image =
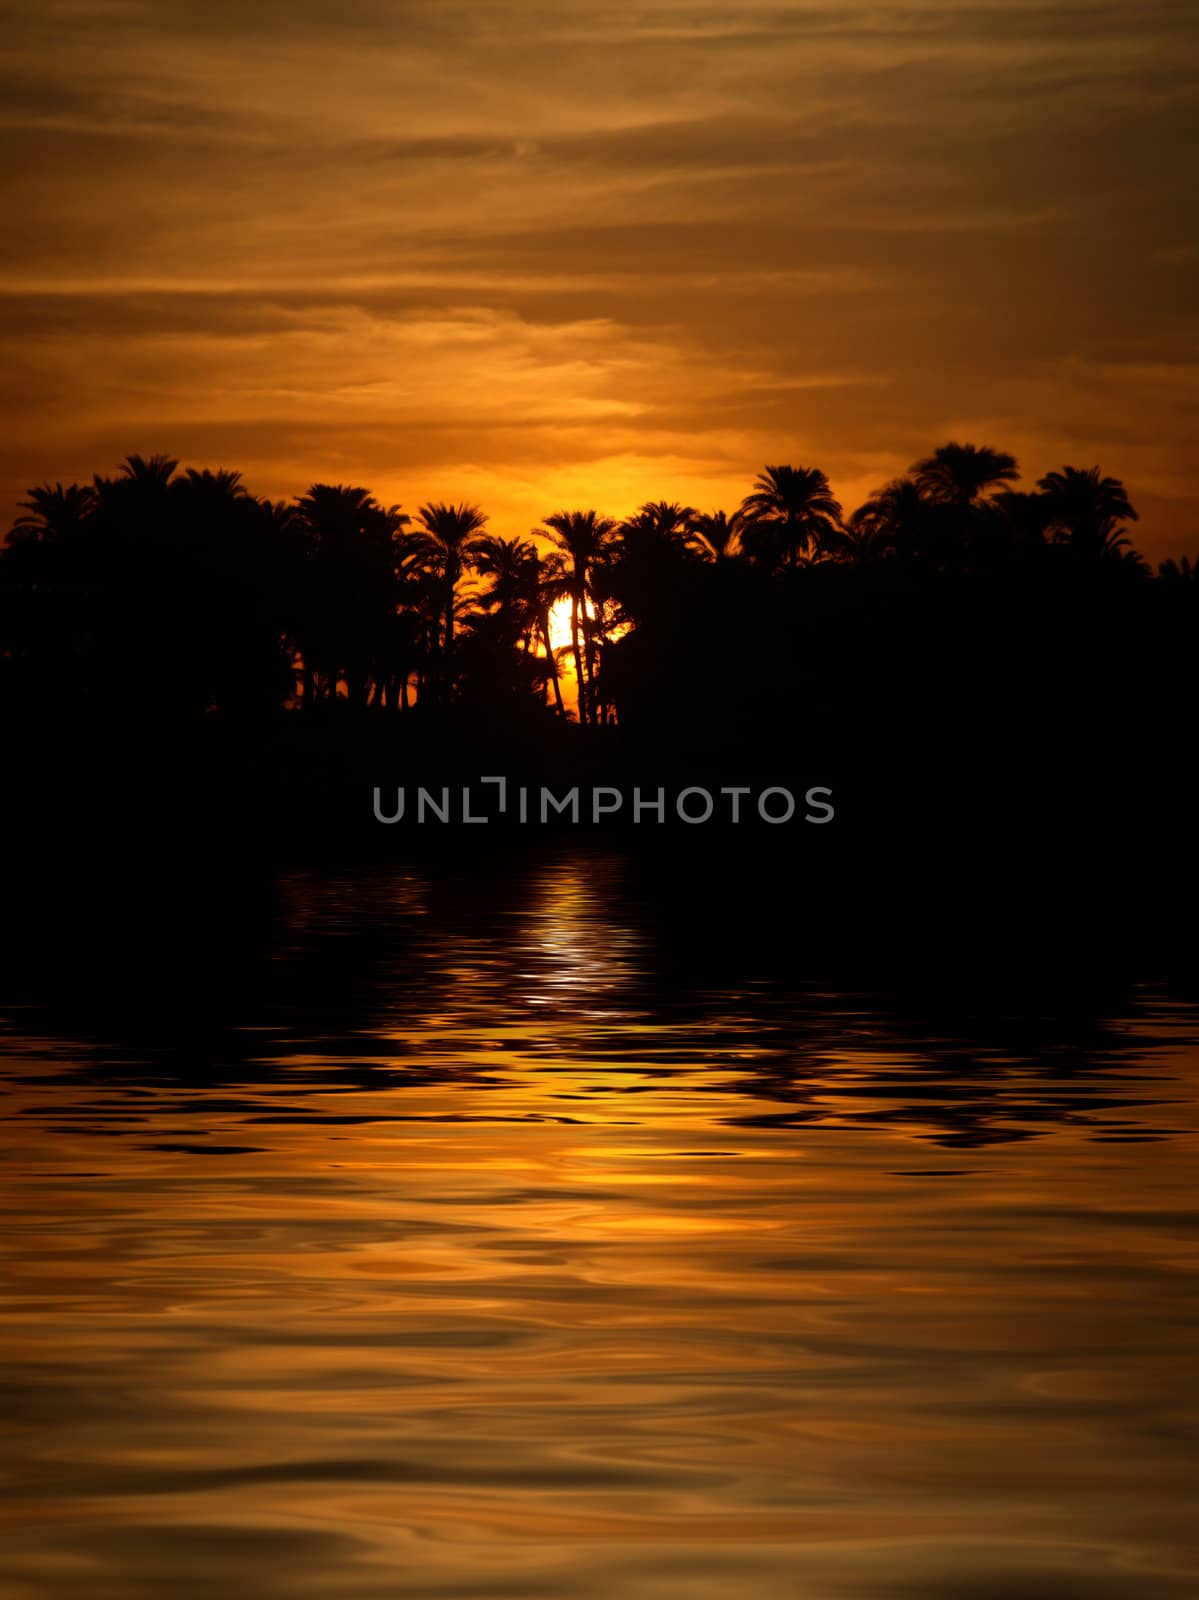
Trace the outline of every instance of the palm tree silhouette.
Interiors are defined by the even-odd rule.
[[[1112,560],[1130,560],[1130,539],[1123,526],[1125,522],[1139,520],[1121,480],[1101,475],[1099,468],[1083,469],[1067,466],[1039,480],[1039,487],[1045,499],[1047,529],[1055,543],[1064,543],[1080,555],[1093,559]]]
[[[690,519],[686,531],[687,542],[706,560],[720,563],[738,554],[746,520],[740,511],[735,511],[730,515],[721,509],[707,514],[694,513]]]
[[[621,533],[627,536],[629,532],[666,543],[681,543],[686,539],[687,531],[697,514],[693,508],[672,502],[655,501],[643,504],[636,513],[621,525]]]
[[[400,533],[409,520],[397,507],[383,508],[364,487],[315,483],[295,504],[304,543],[304,577],[298,609],[306,687],[315,697],[317,672],[324,676],[327,698],[335,699],[338,678],[344,676],[348,698],[356,704],[366,704],[371,661],[378,655],[381,640],[389,632],[397,603],[397,569]]]
[[[689,529],[697,514],[694,508],[673,502],[657,501],[644,503],[638,511],[619,525],[612,557],[623,564],[636,587],[646,589],[661,584],[672,585],[677,578],[680,562],[690,562],[697,554],[689,538]]]
[[[579,721],[585,725],[593,720],[593,684],[595,669],[595,642],[594,629],[587,613],[588,600],[593,597],[592,574],[610,547],[617,528],[615,520],[590,509],[557,512],[546,518],[542,533],[562,550],[569,566],[569,589],[571,600],[571,638],[578,687]]]
[[[988,503],[998,514],[1004,529],[1015,546],[1027,549],[1044,545],[1049,526],[1050,509],[1043,493],[1019,490],[1003,490]]]
[[[950,505],[962,510],[974,507],[988,494],[1018,479],[1019,471],[1015,458],[1008,453],[974,445],[950,442],[914,464],[911,474],[920,493],[933,503]]]
[[[757,477],[753,491],[744,499],[740,510],[743,518],[742,547],[751,559],[770,568],[794,565],[802,559],[813,560],[838,550],[842,535],[842,507],[833,494],[826,475],[818,469],[783,465],[766,467]]]
[[[553,607],[571,592],[571,579],[564,557],[555,551],[545,555],[538,555],[536,593],[537,615],[557,715],[564,718],[566,714],[559,672],[559,656],[553,645],[550,617]]]
[[[491,586],[479,599],[487,609],[495,608],[502,625],[502,630],[514,648],[521,641],[527,647],[529,631],[537,625],[537,595],[538,555],[535,547],[529,540],[488,535],[477,540],[474,549],[474,569],[482,575],[491,579]]]
[[[896,478],[887,483],[851,514],[847,524],[847,550],[852,560],[860,564],[868,564],[887,557],[924,561],[940,566],[947,555],[946,505],[929,499],[911,478]]]
[[[443,691],[448,699],[451,690],[451,675],[455,620],[458,605],[458,585],[474,563],[478,538],[488,521],[486,514],[476,505],[464,502],[457,504],[434,502],[419,507],[417,515],[421,527],[412,535],[411,545],[440,580],[442,595],[443,634],[441,643],[443,675]]]
[[[124,458],[121,465],[121,477],[143,487],[155,489],[164,489],[170,485],[178,468],[178,461],[163,454],[153,454],[147,459],[136,453]]]
[[[519,641],[528,652],[531,635],[540,636],[545,662],[545,675],[551,685],[557,712],[565,714],[556,654],[552,640],[550,610],[555,603],[570,591],[562,558],[555,553],[543,558],[530,540],[487,536],[478,541],[475,562],[476,570],[492,579],[491,589],[483,596],[483,604],[496,607],[504,621],[503,633],[513,648]]]
[[[930,700],[934,662],[953,659],[943,699],[984,717],[1001,704],[1025,711],[1064,660],[1120,636],[1128,659],[1155,661],[1160,682],[1184,677],[1199,581],[1194,561],[1166,561],[1155,580],[1128,543],[1137,515],[1121,480],[1068,465],[1043,477],[1033,493],[1019,488],[1013,456],[985,447],[948,443],[878,490],[846,520],[823,472],[785,465],[764,468],[740,510],[703,515],[677,502],[650,500],[620,525],[594,510],[558,511],[528,537],[494,537],[474,504],[422,505],[416,530],[360,486],[315,484],[294,503],[257,500],[232,470],[181,469],[169,455],[135,456],[89,484],[44,483],[27,491],[0,557],[0,702],[32,707],[33,719],[101,710],[151,726],[217,716],[227,726],[262,728],[279,713],[346,699],[363,712],[407,707],[412,675],[433,712],[412,735],[454,739],[484,717],[534,730],[565,705],[558,666],[572,655],[581,724],[599,726],[613,708],[634,740],[665,726],[698,742],[710,732],[748,739],[788,713],[798,685],[814,685],[805,712],[821,735],[840,726],[867,684],[885,701],[906,683],[916,720],[942,715]],[[569,599],[570,645],[555,651],[550,614]],[[841,649],[842,672],[816,684],[831,649]],[[453,726],[439,727],[436,708],[454,701]]]
[[[147,458],[135,453],[123,459],[118,477],[112,479],[97,475],[92,482],[98,499],[120,515],[130,525],[136,524],[145,530],[163,515],[178,466],[175,459],[159,453]]]
[[[247,498],[248,494],[239,471],[220,469],[215,472],[207,469],[199,470],[190,468],[185,471],[182,482],[191,493],[207,496],[213,502],[228,502]]]
[[[13,524],[11,536],[15,542],[25,539],[48,541],[69,539],[80,531],[95,509],[98,495],[92,486],[57,482],[53,487],[46,485],[30,489],[27,500],[20,502],[19,509],[22,513]]]
[[[92,479],[97,512],[102,512],[111,527],[120,527],[122,540],[137,542],[157,540],[170,522],[168,508],[178,462],[167,455],[156,454],[149,457],[134,454],[123,458],[118,476],[110,478],[98,474]]]

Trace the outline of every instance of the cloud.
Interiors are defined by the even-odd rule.
[[[168,431],[177,452],[244,440],[272,486],[328,457],[361,477],[386,472],[390,496],[459,470],[518,519],[533,511],[540,481],[577,483],[608,462],[593,496],[734,493],[767,457],[825,464],[848,499],[967,423],[1041,472],[1072,455],[1126,476],[1154,508],[1141,533],[1162,551],[1199,541],[1199,524],[1186,504],[1193,420],[1184,380],[1162,376],[1199,343],[1192,270],[1199,232],[1184,195],[1198,154],[1197,49],[1182,1],[989,5],[937,0],[842,6],[643,0],[635,9],[583,0],[569,8],[516,0],[350,0],[333,14],[323,0],[195,7],[178,0],[49,0],[40,8],[0,6],[12,45],[0,84],[8,223],[0,239],[0,333],[11,373],[4,495],[121,437],[120,454]]]

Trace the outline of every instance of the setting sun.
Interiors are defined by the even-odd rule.
[[[563,596],[553,604],[549,612],[550,636],[552,647],[556,652],[571,645],[571,601],[569,596]]]

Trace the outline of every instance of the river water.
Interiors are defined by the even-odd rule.
[[[473,877],[397,868],[283,873],[250,932],[231,907],[225,949],[151,929],[140,956],[103,951],[103,983],[6,996],[0,1044],[5,1199],[3,1493],[0,1592],[7,1600],[558,1597],[598,1600],[1193,1600],[1199,1589],[1194,1493],[1197,1413],[1199,1015],[1165,983],[1106,988],[939,985],[935,972],[898,992],[777,956],[777,941],[724,915],[673,920],[620,858],[566,855]]]

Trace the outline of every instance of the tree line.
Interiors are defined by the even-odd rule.
[[[63,716],[257,719],[287,710],[310,717],[360,712],[431,717],[459,712],[532,723],[574,719],[584,726],[734,723],[858,716],[864,697],[899,711],[922,693],[945,697],[947,677],[1012,693],[1078,670],[1080,652],[1097,672],[1112,640],[1172,641],[1162,671],[1190,667],[1199,563],[1168,561],[1154,574],[1130,542],[1137,514],[1122,483],[1094,468],[1063,467],[1023,490],[1015,458],[994,448],[946,443],[848,514],[818,468],[766,466],[737,509],[710,511],[654,500],[623,521],[590,509],[560,510],[522,537],[497,535],[476,504],[432,501],[410,515],[355,486],[316,484],[291,502],[255,498],[235,471],[184,470],[168,456],[128,456],[116,475],[31,488],[0,554],[0,693],[7,708]],[[568,618],[568,643],[556,646],[554,618]],[[568,663],[576,691],[562,694]]]

